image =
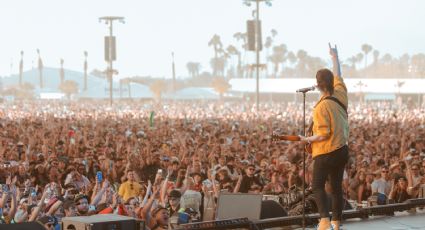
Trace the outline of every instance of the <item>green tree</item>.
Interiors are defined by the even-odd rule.
[[[212,46],[214,50],[214,60],[216,60],[218,59],[218,55],[223,49],[223,47],[220,36],[216,34],[215,33],[209,42],[208,41],[208,46]],[[218,70],[213,68],[213,75],[216,76],[217,72],[217,71]]]
[[[40,88],[43,88],[44,87],[43,80],[43,67],[44,69],[43,62],[41,56],[40,51],[41,50],[37,49],[38,59],[38,66],[39,74]]]
[[[402,76],[407,74],[409,69],[409,66],[410,58],[409,54],[405,53],[399,58],[398,63],[398,70],[397,68],[398,75]]]
[[[308,75],[314,75],[317,70],[323,68],[327,64],[321,58],[317,57],[308,57],[306,61],[307,71]]]
[[[274,29],[272,29],[271,32],[271,34],[273,38],[277,36],[278,32]]]
[[[287,60],[288,58],[289,63],[291,63],[291,65],[295,64],[297,60],[297,58],[295,54],[291,51],[289,51],[287,55]]]
[[[237,42],[242,41],[242,43],[241,47],[243,51],[243,55],[240,56],[243,56],[243,60],[245,60],[247,48],[247,34],[245,33],[238,32],[233,35]],[[243,77],[244,75],[244,69],[243,64],[244,66],[244,61],[241,61],[241,65],[239,70],[238,77]]]
[[[72,94],[74,94],[78,93],[78,85],[75,81],[69,80],[67,80],[60,84],[59,89],[65,94],[68,99],[70,99]]]
[[[349,58],[348,57],[347,62],[349,62],[351,64],[351,68],[354,70],[356,69],[357,57],[355,56],[353,56]]]
[[[226,81],[224,77],[217,77],[215,78],[214,78],[211,84],[211,85],[217,93],[219,93],[221,99],[222,99],[224,94],[231,88],[231,85]]]
[[[64,61],[61,57],[60,62],[60,75],[59,73],[60,77],[60,84],[62,84],[64,82],[65,78],[64,63]]]
[[[379,57],[380,53],[378,50],[374,50],[373,52],[374,64],[377,65],[379,61]]]
[[[412,56],[411,61],[411,66],[412,64],[411,71],[413,73],[422,78],[425,77],[425,54],[421,53],[420,53]]]
[[[123,85],[126,85],[127,87],[128,92],[128,96],[131,100],[132,97],[131,92],[131,85],[132,79],[128,77],[129,78],[124,78],[120,80],[120,95],[122,95],[121,88],[122,90]]]
[[[164,81],[159,79],[157,80],[156,80],[149,86],[151,90],[155,97],[155,99],[159,100],[160,102],[162,94],[165,90],[166,89],[166,85]]]
[[[308,54],[307,52],[303,50],[299,50],[296,55],[298,62],[296,67],[298,74],[306,74],[306,64],[308,56]]]
[[[237,58],[237,69],[236,67],[237,72],[237,76],[240,77],[239,75],[241,72],[241,54],[239,50],[234,46],[233,45],[229,45],[226,49],[227,53],[232,56],[236,56]]]
[[[372,51],[372,46],[367,44],[363,44],[361,48],[364,53],[365,63],[365,68],[364,66],[365,70],[367,66],[367,57],[369,52]]]
[[[380,53],[379,51],[375,49],[372,54],[373,56],[374,61],[373,62],[373,69],[375,77],[376,77],[379,65],[379,57]]]
[[[226,56],[222,56],[217,58],[212,58],[210,62],[210,64],[213,70],[215,70],[215,75],[212,75],[215,77],[220,76],[224,76],[225,69],[227,64],[227,60]]]
[[[88,65],[87,60],[88,52],[86,51],[84,51],[84,62],[83,66],[84,76],[84,91],[88,90],[87,89],[87,73]]]
[[[197,62],[188,62],[186,65],[186,67],[190,76],[193,78],[198,77],[199,75],[200,70],[201,66],[201,64]]]
[[[385,54],[384,54],[380,60],[381,63],[380,74],[384,76],[388,76],[393,75],[393,58],[391,54],[387,53]]]
[[[273,52],[269,59],[273,64],[274,66],[274,78],[277,78],[277,75],[279,70],[279,66],[285,62],[286,60],[286,58],[287,48],[285,44],[281,44],[277,46],[274,46],[273,48]]]
[[[358,53],[356,56],[356,61],[359,63],[363,60],[364,56],[362,53]]]

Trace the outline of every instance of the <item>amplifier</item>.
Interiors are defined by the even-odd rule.
[[[73,217],[66,217],[62,219],[62,230],[145,230],[144,222],[130,217],[118,215],[110,214],[100,214],[98,215],[89,216]]]

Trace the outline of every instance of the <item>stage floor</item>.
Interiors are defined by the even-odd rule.
[[[419,210],[415,213],[401,212],[395,212],[395,216],[381,216],[371,217],[368,219],[352,219],[344,221],[342,228],[344,230],[370,230],[368,229],[377,230],[425,230],[425,210]],[[305,228],[308,229],[315,229],[313,228]]]

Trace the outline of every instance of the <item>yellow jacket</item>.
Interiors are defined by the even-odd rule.
[[[326,154],[338,149],[348,143],[349,130],[348,117],[344,109],[337,103],[331,100],[324,100],[324,97],[322,96],[313,111],[313,135],[324,136],[329,136],[329,138],[323,141],[312,143],[312,157],[314,158],[319,155]],[[348,109],[348,105],[347,88],[341,77],[334,75],[334,92],[332,96],[336,98]]]

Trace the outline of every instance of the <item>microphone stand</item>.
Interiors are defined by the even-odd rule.
[[[303,158],[303,171],[302,190],[302,201],[303,205],[302,224],[302,229],[305,230],[305,203],[305,183],[306,175],[305,177],[306,171],[306,167],[305,163],[306,159],[306,149],[304,145]],[[303,96],[303,135],[306,136],[306,114],[305,116],[306,110],[306,95],[307,91],[304,91],[302,92]]]

